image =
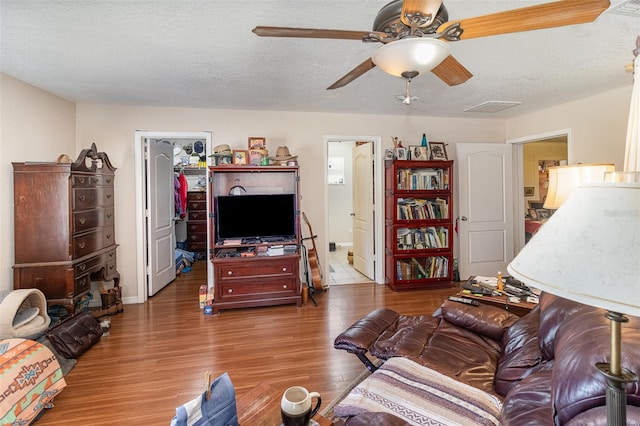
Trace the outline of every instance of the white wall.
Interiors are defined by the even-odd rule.
[[[124,296],[128,298],[136,295],[136,267],[142,259],[136,259],[134,210],[135,206],[134,175],[134,130],[165,131],[212,131],[214,145],[226,143],[233,149],[246,149],[248,136],[265,136],[268,150],[273,154],[279,145],[287,145],[294,156],[298,155],[301,172],[300,190],[302,198],[301,205],[318,236],[317,247],[327,247],[328,243],[324,237],[325,174],[326,160],[323,139],[324,135],[381,135],[385,149],[392,146],[391,136],[397,136],[406,144],[419,144],[422,133],[426,132],[429,139],[450,142],[449,154],[453,159],[455,142],[497,142],[505,140],[504,121],[495,119],[466,119],[317,113],[166,108],[77,104],[78,147],[94,141],[100,150],[108,153],[112,162],[118,169],[116,173],[116,238],[119,245],[118,264]],[[320,264],[328,264],[321,257]]]
[[[579,163],[614,163],[619,171],[623,168],[626,133],[630,106],[632,82],[631,77],[629,87],[611,91],[516,118],[507,121],[507,139],[517,139],[533,135],[545,133],[567,128],[571,130],[571,143],[569,143],[569,158],[572,164]]]
[[[141,260],[136,258],[135,235],[134,130],[171,131],[213,131],[213,145],[227,143],[236,149],[246,149],[248,136],[263,136],[267,138],[267,148],[274,152],[279,145],[287,145],[294,155],[298,155],[301,168],[301,183],[302,206],[318,235],[317,247],[326,247],[324,223],[325,186],[324,173],[326,162],[323,139],[324,135],[381,135],[384,149],[391,147],[391,136],[399,137],[405,146],[419,144],[422,133],[426,133],[429,141],[446,141],[449,158],[455,158],[455,144],[463,142],[498,142],[570,128],[572,133],[571,158],[576,162],[614,162],[618,167],[622,166],[631,87],[606,93],[506,121],[498,119],[470,119],[352,114],[165,108],[84,104],[76,105],[2,74],[0,163],[2,175],[0,198],[5,206],[0,221],[0,244],[2,248],[0,289],[12,288],[13,233],[11,161],[33,160],[37,161],[54,160],[60,152],[75,157],[81,149],[95,142],[99,150],[107,152],[116,170],[116,237],[119,244],[118,261],[124,294],[128,298],[136,296],[136,267]]]
[[[0,217],[0,290],[13,289],[14,238],[13,223],[13,173],[12,162],[36,161],[55,161],[60,154],[67,154],[74,160],[78,153],[75,148],[75,108],[74,104],[0,72],[0,201],[2,206]]]

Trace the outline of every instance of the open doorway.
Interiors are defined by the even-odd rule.
[[[543,206],[548,182],[545,166],[554,165],[570,164],[571,157],[569,158],[571,139],[570,129],[563,129],[555,132],[527,137],[507,142],[514,144],[514,158],[517,172],[515,177],[518,181],[515,199],[516,205],[515,212],[518,219],[515,224],[516,228],[514,241],[516,254],[545,220],[538,218],[538,209],[545,210]],[[543,211],[545,218],[552,213]]]
[[[382,215],[378,218],[375,211],[382,207],[380,191],[381,181],[378,157],[380,138],[364,137],[327,137],[327,228],[328,276],[330,285],[341,285],[373,281],[382,282],[383,273],[379,268],[384,264],[380,258],[381,251],[379,247],[383,237],[380,232]]]
[[[174,180],[174,173],[178,165],[174,162],[176,141],[201,141],[205,158],[211,153],[211,132],[169,132],[135,131],[135,141],[136,229],[136,239],[138,298],[138,303],[143,303],[150,296],[171,282],[171,277],[166,278],[160,273],[171,268],[175,268],[175,242],[180,239],[175,227]],[[165,145],[165,141],[169,149],[157,156],[150,154],[149,147],[155,145]],[[155,230],[159,232],[167,229],[167,236],[157,237]],[[208,275],[212,276],[210,262],[207,262]],[[156,157],[163,160],[156,162]],[[182,143],[180,152],[184,151]],[[206,173],[206,165],[202,172]],[[207,197],[205,206],[209,204]],[[164,182],[166,176],[168,181]]]

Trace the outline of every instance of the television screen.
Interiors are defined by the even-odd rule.
[[[270,194],[268,195],[252,195],[218,196],[215,200],[215,211],[216,233],[217,240],[226,239],[255,238],[283,237],[289,239],[295,236],[295,194]]]

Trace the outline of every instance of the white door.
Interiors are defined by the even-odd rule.
[[[174,280],[176,276],[174,251],[175,243],[174,204],[173,148],[170,142],[145,139],[146,199],[146,227],[148,255],[147,276],[148,295],[152,296]]]
[[[474,144],[456,144],[458,172],[459,263],[460,279],[465,280],[474,275],[495,276],[499,270],[505,275],[507,264],[514,258],[513,237],[514,228],[513,211],[512,164],[511,144]]]
[[[353,148],[353,197],[354,219],[353,248],[353,267],[361,273],[373,281],[375,275],[374,224],[374,168],[373,143],[364,143]]]

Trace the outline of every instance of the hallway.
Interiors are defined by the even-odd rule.
[[[348,250],[352,247],[346,247],[337,245],[335,251],[329,251],[329,270],[324,272],[329,274],[330,280],[329,285],[338,285],[353,284],[358,283],[371,282],[371,280],[357,271],[353,267],[348,261]]]

